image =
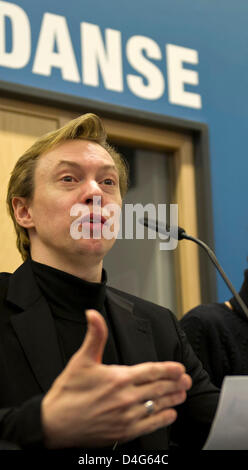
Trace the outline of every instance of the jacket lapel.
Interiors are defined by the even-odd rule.
[[[62,358],[60,352],[54,322],[49,307],[36,284],[29,260],[22,264],[10,278],[7,300],[13,304],[19,307],[22,311],[11,316],[11,322],[23,349],[30,366],[42,390],[46,392],[63,368]]]
[[[108,308],[113,322],[116,338],[122,357],[123,363],[127,365],[134,365],[142,362],[157,361],[157,355],[156,353],[149,321],[134,315],[134,304],[108,287],[107,294]]]

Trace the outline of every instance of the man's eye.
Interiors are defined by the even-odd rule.
[[[63,181],[70,182],[75,181],[75,178],[74,177],[69,175],[66,175],[62,177],[61,180]]]
[[[107,178],[103,180],[104,184],[110,185],[114,185],[115,183],[115,181],[114,180],[110,178]]]

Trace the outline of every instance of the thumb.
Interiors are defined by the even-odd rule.
[[[95,310],[86,310],[86,316],[88,325],[88,329],[81,349],[81,353],[84,357],[84,359],[95,362],[100,363],[102,362],[102,358],[105,346],[107,340],[108,332],[107,326],[105,321],[101,314]]]

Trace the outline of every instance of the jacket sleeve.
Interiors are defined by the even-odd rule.
[[[176,322],[176,327],[178,332],[178,336],[181,343],[182,361],[186,368],[187,373],[192,377],[192,387],[188,392],[186,401],[181,405],[177,407],[178,417],[175,423],[172,427],[172,440],[177,443],[180,447],[201,449],[203,446],[208,436],[212,422],[216,412],[219,396],[219,389],[214,386],[211,382],[208,373],[203,369],[202,364],[197,357],[188,341],[186,336],[180,326]]]
[[[209,374],[212,379],[213,376],[213,369],[211,349],[211,341],[208,341],[207,336],[207,332],[201,319],[196,316],[186,314],[181,321],[181,325],[194,351],[198,357],[201,361],[205,369]]]
[[[28,400],[19,407],[9,408],[2,408],[0,411],[0,439],[2,443],[1,447],[9,448],[8,443],[17,445],[20,449],[41,448],[43,447],[43,436],[40,411],[41,409],[41,402],[43,398],[43,395],[39,395]]]
[[[212,382],[218,387],[221,387],[225,375],[233,375],[233,372],[230,359],[233,356],[235,349],[230,341],[231,337],[227,330],[226,317],[226,312],[217,304],[197,307],[188,313],[181,319],[180,323],[194,351],[202,363],[204,368],[208,373]]]

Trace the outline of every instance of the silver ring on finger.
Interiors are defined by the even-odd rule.
[[[146,411],[147,415],[149,415],[153,414],[155,410],[155,406],[153,405],[155,405],[153,400],[149,400],[144,403],[144,404]]]

